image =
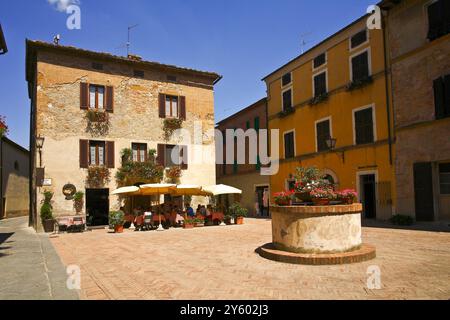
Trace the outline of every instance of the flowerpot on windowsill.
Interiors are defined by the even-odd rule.
[[[118,225],[114,227],[115,234],[116,233],[123,233],[124,229],[124,226],[122,225]]]
[[[45,233],[49,233],[54,232],[55,220],[53,219],[50,219],[42,221],[43,228]]]
[[[326,206],[330,205],[330,200],[326,198],[313,198],[312,200],[315,206]]]
[[[235,223],[236,225],[240,225],[244,224],[244,217],[236,217],[235,219]]]

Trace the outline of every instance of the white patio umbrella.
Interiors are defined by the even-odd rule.
[[[220,184],[219,185],[215,185],[204,187],[203,190],[204,191],[210,194],[215,196],[229,194],[242,194],[242,190],[226,185]]]
[[[138,193],[140,190],[140,188],[135,186],[129,186],[125,187],[122,187],[118,189],[117,189],[110,194],[114,195],[129,195],[134,193]]]
[[[204,191],[214,196],[224,195],[229,194],[242,194],[242,190],[226,185],[220,184],[219,185],[215,185],[204,187],[203,190]],[[221,226],[223,226],[226,224],[222,221]]]
[[[170,190],[172,195],[180,196],[184,195],[199,196],[206,196],[210,193],[204,192],[202,186],[198,185],[184,185],[180,184],[182,185],[177,185],[176,188]]]
[[[140,194],[143,195],[157,195],[158,203],[159,206],[159,198],[161,194],[170,194],[172,190],[176,188],[176,184],[146,184],[140,186]],[[164,231],[164,228],[162,227],[161,220],[161,216],[159,213],[159,225],[157,230],[160,231]]]

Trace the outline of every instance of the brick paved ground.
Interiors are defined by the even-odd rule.
[[[377,259],[364,263],[339,266],[307,266],[283,264],[263,259],[253,252],[256,247],[271,241],[271,221],[247,219],[244,226],[211,227],[189,230],[177,229],[161,232],[126,232],[122,234],[111,234],[104,230],[98,230],[81,234],[63,234],[51,240],[65,264],[79,264],[82,271],[82,299],[450,299],[450,233],[445,233],[375,228],[363,228],[364,241],[377,246]],[[378,265],[381,270],[382,290],[367,290],[367,268],[371,265]]]

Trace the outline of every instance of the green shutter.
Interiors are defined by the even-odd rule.
[[[250,129],[250,121],[247,121],[246,124],[246,129]]]
[[[260,128],[260,118],[258,117],[257,116],[254,120],[254,127],[257,132]]]

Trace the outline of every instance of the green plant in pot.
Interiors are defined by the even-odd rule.
[[[248,210],[241,205],[240,203],[236,202],[234,204],[230,206],[229,211],[230,214],[234,217],[235,223],[236,224],[240,225],[244,223],[244,217],[247,217],[248,213]]]
[[[183,228],[186,229],[190,229],[194,228],[195,224],[195,219],[185,219],[184,221]]]
[[[231,225],[232,223],[232,218],[233,218],[232,216],[228,214],[229,215],[225,215],[224,218],[224,223],[227,225]]]
[[[50,203],[46,203],[44,202],[41,207],[40,211],[40,215],[43,227],[45,232],[49,233],[54,231],[54,225],[55,221],[53,215],[53,209],[51,204]]]
[[[77,214],[77,215],[81,213],[83,209],[84,203],[84,193],[80,191],[79,191],[74,194],[73,199],[74,208]]]
[[[276,205],[281,206],[286,206],[290,205],[293,193],[292,191],[284,191],[280,192],[274,193],[274,200]]]
[[[315,205],[324,206],[329,205],[331,200],[333,200],[337,197],[333,189],[328,187],[325,187],[321,188],[319,187],[314,189],[310,192],[310,194]]]
[[[117,233],[122,233],[123,231],[123,226],[125,221],[124,218],[125,215],[123,211],[119,210],[120,211],[114,211],[110,212],[109,217],[109,225],[113,227],[116,234]]]

